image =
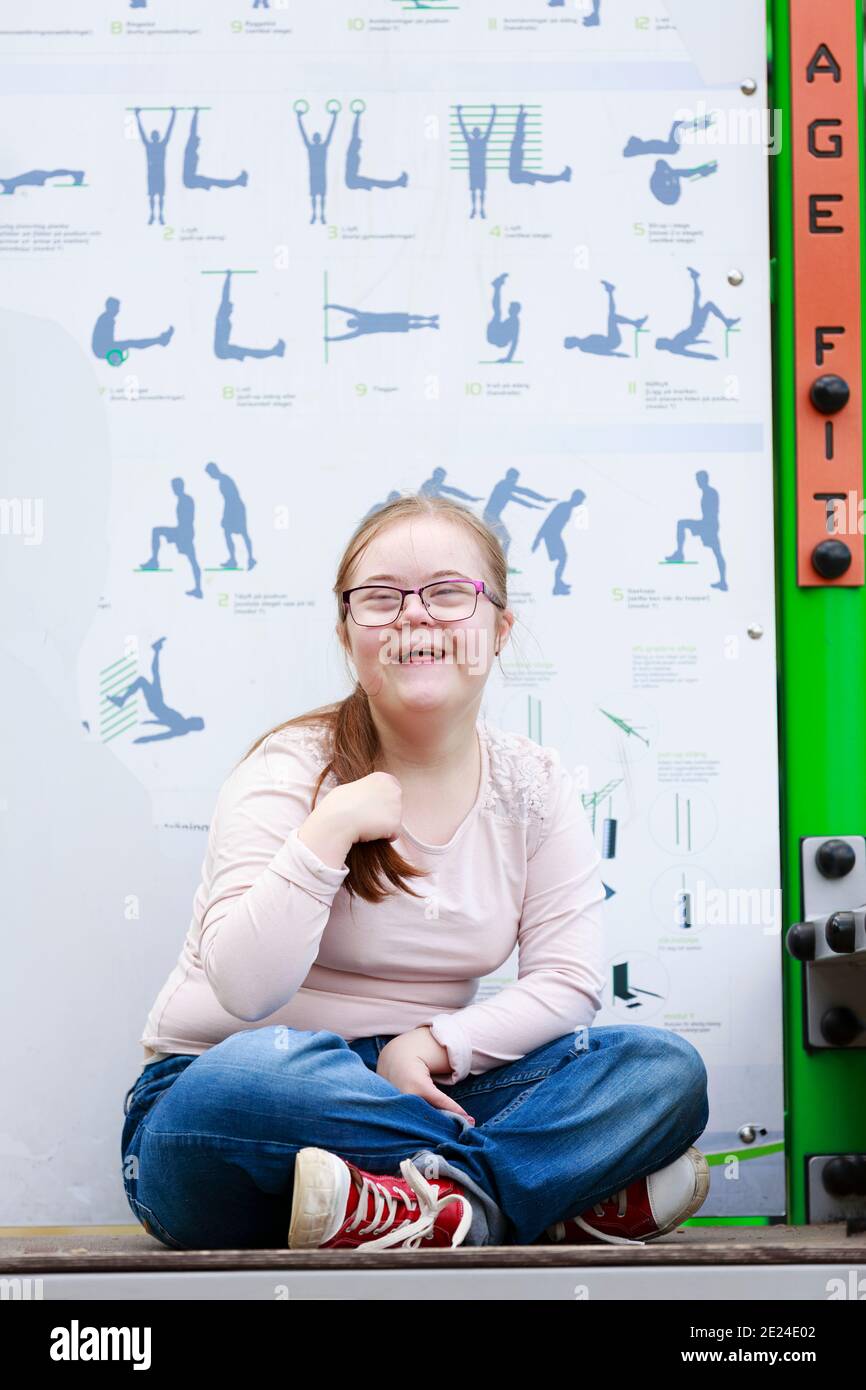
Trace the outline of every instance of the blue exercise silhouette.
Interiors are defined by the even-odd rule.
[[[208,177],[198,173],[198,152],[201,141],[198,131],[199,107],[193,110],[189,136],[184,150],[183,171],[183,183],[185,187],[210,191],[213,187],[224,188],[247,185],[249,175],[245,169],[233,179]]]
[[[299,128],[308,155],[309,165],[309,183],[312,212],[310,219],[311,224],[316,221],[316,200],[319,200],[320,223],[325,224],[325,209],[327,152],[332,138],[338,114],[336,110],[331,113],[331,123],[324,141],[320,132],[316,131],[310,139],[307,135],[303,122],[303,116],[300,110],[296,112]]]
[[[462,115],[462,105],[457,104],[456,110],[459,126],[467,147],[469,162],[469,177],[471,197],[471,206],[470,219],[475,217],[480,206],[480,216],[486,219],[485,205],[487,148],[496,115],[496,106],[492,104],[490,119],[486,130],[483,135],[478,125],[473,126],[471,132],[467,131]]]
[[[11,195],[20,187],[43,187],[48,179],[65,176],[71,176],[75,184],[81,185],[84,178],[84,171],[64,168],[59,168],[51,170],[34,169],[6,178],[0,178],[0,193]]]
[[[170,327],[161,334],[153,338],[123,339],[115,338],[114,333],[120,302],[117,298],[110,297],[105,300],[105,309],[97,318],[93,331],[91,344],[94,355],[99,358],[106,359],[110,353],[120,353],[132,348],[142,349],[157,345],[166,346],[174,333],[174,326]]]
[[[718,355],[714,353],[688,351],[693,344],[706,343],[710,340],[698,336],[711,313],[720,319],[728,329],[740,321],[740,317],[727,317],[712,300],[701,304],[699,285],[700,273],[692,267],[686,267],[693,281],[693,298],[690,322],[688,326],[672,337],[657,337],[655,343],[656,348],[669,351],[674,354],[697,359],[716,360]]]
[[[433,496],[441,496],[448,495],[468,501],[483,501],[482,497],[473,496],[460,489],[444,483],[446,472],[444,467],[439,466],[434,468],[430,478],[421,484],[419,491],[422,495]]]
[[[510,145],[508,170],[510,182],[532,185],[538,183],[553,183],[561,181],[570,181],[572,170],[570,165],[566,165],[560,174],[544,174],[524,168],[523,159],[527,117],[524,105],[520,104]]]
[[[502,520],[502,513],[507,505],[512,502],[525,508],[535,510],[542,510],[533,503],[551,503],[557,499],[545,496],[527,487],[517,484],[519,469],[512,467],[507,469],[501,480],[496,483],[484,508],[482,518],[497,535],[507,558],[511,537]]]
[[[616,311],[614,297],[615,285],[603,279],[599,282],[604,286],[608,296],[608,321],[606,334],[592,334],[584,336],[565,336],[563,346],[567,349],[577,348],[586,353],[616,357],[627,357],[632,354],[617,350],[622,342],[622,336],[619,329],[619,324],[627,324],[640,329],[649,315],[633,318],[620,314]]]
[[[166,725],[166,732],[138,737],[131,741],[138,744],[165,740],[185,735],[192,731],[199,731],[205,727],[204,720],[199,716],[186,717],[166,704],[163,696],[159,666],[159,655],[166,638],[162,637],[152,644],[153,656],[150,682],[141,676],[132,682],[121,695],[108,694],[107,699],[121,709],[128,698],[138,690],[142,691],[148,708],[155,717],[140,722]]]
[[[508,347],[508,352],[505,357],[496,360],[499,364],[512,361],[517,345],[520,327],[519,316],[522,305],[519,301],[511,301],[507,318],[502,317],[501,293],[502,285],[508,277],[506,273],[502,273],[492,281],[493,291],[493,315],[487,326],[487,341],[497,347]]]
[[[700,538],[703,545],[712,551],[716,559],[719,571],[719,580],[712,583],[710,587],[727,591],[726,566],[719,542],[719,492],[708,483],[708,471],[700,470],[694,475],[701,492],[701,519],[688,518],[677,520],[677,546],[673,553],[664,558],[667,563],[683,562],[683,550],[684,534],[690,533]]]
[[[678,202],[680,197],[680,184],[683,179],[704,178],[717,171],[717,161],[713,160],[701,165],[677,170],[663,160],[657,160],[650,178],[650,189],[658,201],[666,205],[672,205]]]
[[[565,525],[570,518],[571,512],[585,500],[587,494],[579,489],[575,489],[568,500],[558,502],[552,509],[539,530],[531,547],[533,553],[543,539],[550,559],[555,562],[554,582],[552,591],[553,595],[568,595],[571,591],[571,586],[563,580],[562,576],[567,559],[567,552],[562,533]]]
[[[154,222],[154,200],[158,199],[159,211],[159,222],[164,225],[165,165],[166,151],[176,118],[176,108],[171,108],[171,116],[164,137],[160,138],[159,132],[155,129],[151,132],[151,137],[149,141],[141,123],[140,108],[135,108],[135,115],[140,136],[145,148],[147,160],[148,195],[150,211],[149,226]]]
[[[345,181],[347,188],[362,189],[405,187],[408,182],[408,174],[405,170],[395,179],[379,179],[360,174],[360,150],[363,142],[360,136],[360,123],[361,111],[354,113],[352,131],[346,153],[345,174]]]
[[[600,23],[599,10],[600,12],[600,0],[592,0],[592,9],[590,13],[582,17],[582,22],[585,27],[598,26]],[[548,7],[563,7],[565,4],[565,0],[547,0]]]
[[[230,342],[231,324],[231,316],[234,306],[230,298],[230,283],[232,271],[227,269],[219,307],[215,321],[214,344],[214,353],[216,357],[225,360],[242,360],[246,357],[263,358],[274,356],[283,356],[285,351],[285,339],[279,338],[273,348],[256,348],[240,346]]]
[[[630,136],[623,150],[623,157],[633,157],[645,154],[681,153],[682,148],[679,139],[679,130],[684,129],[695,129],[704,128],[714,121],[714,112],[688,119],[674,119],[667,137],[644,139],[634,135]]]
[[[251,570],[257,563],[252,554],[252,548],[247,525],[246,508],[235,482],[228,474],[221,470],[215,462],[211,461],[206,466],[204,471],[211,477],[218,480],[220,491],[224,500],[224,508],[221,522],[229,557],[220,567],[227,568],[237,568],[237,563],[233,535],[237,534],[242,537],[247,551],[247,570]]]
[[[704,178],[716,172],[718,166],[715,160],[688,168],[676,169],[663,159],[657,159],[649,182],[650,190],[658,201],[666,205],[672,205],[678,202],[681,195],[680,183],[683,179]],[[681,129],[702,129],[713,123],[715,115],[711,112],[686,120],[673,120],[667,139],[642,139],[632,134],[622,151],[625,158],[653,153],[680,153],[679,133]]]
[[[350,316],[345,322],[353,331],[335,335],[324,334],[325,341],[336,341],[347,340],[378,333],[406,333],[411,330],[427,327],[439,330],[439,315],[421,315],[398,311],[388,312],[377,312],[360,310],[337,303],[326,303],[324,307],[344,312]]]
[[[186,592],[188,596],[202,598],[201,571],[195,555],[194,534],[194,520],[195,504],[193,498],[185,492],[183,478],[176,477],[171,480],[171,487],[177,498],[176,513],[176,523],[175,527],[157,526],[151,529],[151,556],[139,566],[143,570],[159,570],[158,554],[161,540],[174,544],[179,554],[188,559],[193,572],[194,588]]]

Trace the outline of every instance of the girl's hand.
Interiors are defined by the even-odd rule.
[[[328,791],[298,829],[299,839],[310,848],[326,863],[336,868],[343,867],[349,852],[355,843],[381,839],[392,841],[398,838],[401,830],[402,788],[397,778],[382,771],[377,771],[363,778],[334,787]]]
[[[474,1118],[455,1101],[436,1086],[431,1077],[431,1068],[444,1069],[450,1067],[448,1061],[442,1068],[442,1056],[447,1054],[426,1025],[393,1038],[381,1049],[378,1059],[376,1071],[403,1093],[418,1095],[437,1108],[457,1113],[474,1125]]]
[[[376,771],[360,779],[332,787],[321,801],[320,807],[323,814],[340,822],[349,836],[351,843],[366,842],[381,839],[395,840],[400,834],[402,809],[402,786],[396,777],[384,771]]]

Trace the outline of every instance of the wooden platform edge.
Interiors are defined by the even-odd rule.
[[[790,1245],[767,1247],[732,1243],[721,1246],[652,1243],[639,1247],[598,1244],[550,1248],[544,1246],[462,1247],[453,1250],[413,1251],[402,1250],[364,1251],[341,1250],[300,1252],[287,1249],[256,1250],[146,1251],[131,1253],[32,1252],[0,1257],[0,1277],[82,1273],[95,1274],[291,1270],[312,1271],[406,1269],[498,1269],[591,1266],[743,1266],[835,1264],[866,1267],[866,1243],[861,1236],[831,1245]]]

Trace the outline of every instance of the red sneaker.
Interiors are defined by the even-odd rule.
[[[609,1196],[577,1216],[557,1222],[547,1228],[541,1243],[581,1244],[602,1242],[644,1244],[669,1232],[699,1209],[705,1200],[709,1189],[709,1167],[703,1154],[694,1147],[690,1147],[670,1164]]]
[[[293,1199],[288,1239],[289,1249],[374,1248],[400,1247],[414,1250],[424,1243],[425,1248],[460,1246],[471,1224],[473,1208],[459,1185],[442,1177],[426,1181],[410,1158],[400,1162],[402,1176],[374,1175],[317,1146],[300,1149],[295,1159]]]

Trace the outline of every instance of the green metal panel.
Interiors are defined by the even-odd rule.
[[[791,97],[788,0],[770,0],[768,48],[772,61],[770,104],[782,119],[781,151],[770,158],[771,253],[774,259],[773,324],[774,442],[780,785],[784,928],[800,919],[799,840],[802,835],[866,834],[866,587],[798,587],[796,580],[796,479],[793,312],[792,174],[789,124]],[[811,1153],[866,1152],[866,1049],[806,1052],[803,1045],[803,967],[785,949],[783,930],[779,948],[783,982],[786,1141],[789,1222],[805,1222],[805,1156]],[[866,227],[864,199],[863,21],[860,0],[833,0],[851,5],[857,24],[858,147],[860,152],[861,295],[866,281],[862,237]]]

